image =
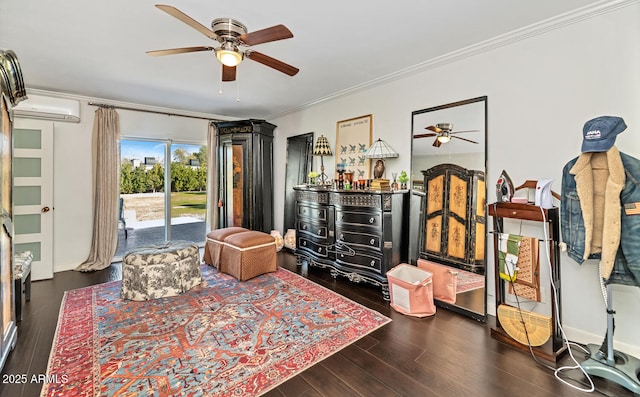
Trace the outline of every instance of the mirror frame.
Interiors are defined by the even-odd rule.
[[[425,194],[423,189],[422,191],[415,189],[413,183],[417,173],[421,175],[421,170],[415,169],[414,150],[414,130],[416,127],[416,117],[428,112],[434,112],[475,103],[480,102],[484,102],[483,123],[484,132],[483,151],[484,155],[483,166],[483,171],[486,179],[487,167],[487,153],[488,119],[487,115],[488,103],[487,96],[478,97],[419,110],[412,112],[411,129],[411,173],[410,218],[418,217],[418,221],[410,222],[410,236],[419,236],[422,226],[422,208],[421,204]],[[485,179],[485,201],[483,205],[485,209],[484,256],[485,260],[484,273],[484,293],[483,312],[478,312],[459,305],[435,300],[436,305],[462,314],[482,322],[486,322],[487,318],[487,219],[486,209],[487,184]],[[420,257],[419,239],[413,239],[409,244],[409,261],[415,265]],[[452,124],[456,125],[455,119]],[[414,208],[419,205],[421,208]],[[447,262],[442,264],[449,265]],[[432,257],[429,260],[433,261]]]
[[[295,192],[293,187],[306,182],[308,172],[313,170],[313,153],[314,131],[293,136],[287,137],[285,169],[284,216],[283,221],[284,233],[291,228],[295,229]],[[295,164],[290,161],[289,149],[292,142],[298,142],[301,148],[306,147],[304,155],[301,155],[299,161]]]

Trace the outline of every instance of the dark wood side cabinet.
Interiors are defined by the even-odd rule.
[[[465,270],[476,272],[483,272],[485,264],[485,234],[486,206],[484,171],[470,170],[454,164],[440,164],[422,172],[424,176],[425,196],[423,200],[423,206],[420,239],[421,243],[420,257],[454,265]]]
[[[4,86],[0,86],[0,124],[1,128],[0,143],[0,209],[1,213],[0,232],[0,369],[2,368],[11,350],[15,346],[17,339],[17,328],[15,312],[15,305],[12,260],[12,239],[11,235],[13,231],[11,225],[12,197],[12,124],[10,116],[10,110],[4,90]]]
[[[329,268],[333,277],[343,276],[354,282],[366,282],[381,287],[383,298],[389,301],[389,289],[386,272],[395,266],[407,260],[407,230],[404,214],[408,206],[408,195],[407,191],[388,192],[357,190],[335,190],[322,188],[298,186],[294,188],[296,192],[296,231],[297,241],[296,256],[298,263],[306,262],[311,266]]]
[[[247,120],[220,122],[215,123],[218,130],[219,195],[220,223],[219,227],[239,226],[269,233],[273,227],[273,137],[276,126],[263,120],[249,119]]]

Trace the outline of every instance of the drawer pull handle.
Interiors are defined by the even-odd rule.
[[[306,246],[307,244],[307,242],[305,241],[303,241],[303,246]]]
[[[376,218],[372,217],[369,219],[369,223],[372,224],[374,223],[375,219]]]
[[[305,230],[307,229],[307,225],[303,225],[302,229]]]
[[[344,240],[344,235],[342,232],[340,235],[340,239],[343,240]]]
[[[318,247],[318,253],[321,253],[322,251],[322,247]]]
[[[370,241],[370,244],[373,245],[375,244],[375,239],[372,238]]]
[[[373,259],[371,262],[371,263],[372,268],[375,264],[375,262]]]
[[[317,236],[322,236],[323,235],[322,230],[323,229],[319,229],[317,233],[319,235]]]

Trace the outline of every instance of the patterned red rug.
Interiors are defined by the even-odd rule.
[[[202,396],[256,396],[262,394],[390,321],[388,318],[284,269],[242,283],[208,266],[202,266],[204,283],[179,296],[143,302],[120,299],[121,282],[117,281],[66,292],[62,302],[59,320],[46,374],[54,382],[45,384],[41,396]]]
[[[485,276],[471,272],[457,269],[457,277],[456,292],[460,293],[481,288],[485,286]]]

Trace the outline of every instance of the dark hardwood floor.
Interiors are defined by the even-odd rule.
[[[558,381],[550,370],[537,365],[529,355],[505,345],[491,338],[488,325],[440,308],[434,317],[420,319],[402,315],[394,311],[381,297],[379,289],[364,285],[353,284],[343,278],[333,279],[326,270],[297,266],[293,254],[279,253],[279,264],[347,297],[390,317],[393,321],[312,367],[267,393],[268,397],[357,396],[492,396],[585,396],[584,392],[574,390]],[[33,282],[32,298],[25,308],[23,321],[19,323],[17,345],[10,355],[2,372],[2,381],[7,380],[10,375],[26,375],[29,379],[34,375],[45,374],[62,298],[64,291],[101,283],[121,278],[121,266],[116,264],[102,271],[85,274],[73,271],[56,273],[53,280]],[[3,382],[0,386],[0,397],[35,397],[39,395],[42,384],[30,382],[20,384]],[[614,383],[596,377],[597,395],[630,396],[634,394]],[[572,370],[565,375],[584,382],[584,376],[577,370]],[[576,351],[575,357],[581,360],[585,357]],[[565,358],[561,365],[570,363]]]

